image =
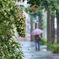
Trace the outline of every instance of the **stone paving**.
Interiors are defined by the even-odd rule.
[[[59,54],[54,54],[50,51],[47,51],[46,46],[42,46],[41,44],[40,49],[40,51],[36,51],[35,48],[34,44],[35,46],[34,42],[26,41],[22,41],[21,43],[20,41],[22,48],[22,52],[23,50],[24,55],[23,59],[59,59]]]

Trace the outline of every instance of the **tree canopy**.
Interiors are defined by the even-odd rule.
[[[56,12],[54,11],[59,11],[59,0],[29,0],[28,3],[32,5],[31,6],[35,5],[39,7],[37,8],[41,8],[39,9],[43,10],[41,9],[50,10],[51,14],[54,14]]]

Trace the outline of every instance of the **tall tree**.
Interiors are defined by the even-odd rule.
[[[56,14],[57,20],[57,42],[59,45],[59,12],[57,10]]]
[[[28,3],[32,5],[30,6],[36,6],[35,12],[37,12],[35,13],[39,15],[39,22],[38,20],[39,24],[38,25],[41,30],[42,28],[42,12],[41,14],[43,7],[42,5],[41,7],[41,0],[37,1],[39,0],[29,0]]]
[[[49,22],[51,22],[50,17],[50,11],[47,11],[47,42],[50,43],[51,41],[51,36],[50,38],[51,31],[50,33],[51,29],[50,31],[51,26],[50,28],[51,23]]]
[[[30,22],[31,29],[30,30],[31,34],[30,32],[31,36],[31,41],[33,41],[32,30],[33,32],[33,22],[32,15],[29,17],[31,17]]]
[[[57,23],[57,42],[59,45],[59,0],[55,0],[55,7],[56,11]]]
[[[55,35],[53,34],[55,34],[54,21],[55,16],[50,15],[50,11],[48,11],[47,14],[47,40],[48,38],[47,42],[50,43],[54,44],[52,43],[54,43]]]
[[[42,14],[40,12],[39,17],[38,23],[39,21],[38,26],[41,30],[42,28]]]
[[[54,17],[51,17],[51,14],[50,13],[52,13],[49,11],[48,10],[53,10],[54,9],[54,1],[53,0],[39,0],[39,1],[38,0],[30,0],[28,3],[30,3],[31,5],[37,5],[37,6],[40,6],[38,8],[40,7],[40,8],[42,10],[42,9],[46,9],[47,10],[47,39],[50,42],[54,41],[54,38],[52,39],[52,37],[54,37],[54,30],[53,30],[53,32],[52,32],[52,29],[51,28],[53,28],[54,29]],[[39,21],[40,22],[43,20]],[[53,35],[51,36],[51,34]],[[53,21],[52,21],[53,18]],[[52,33],[53,33],[53,34]]]
[[[55,33],[54,22],[55,16],[51,16],[51,43],[53,44],[55,41]]]
[[[50,0],[44,0],[42,3],[43,6],[44,4],[44,7],[47,11],[47,39],[49,43],[54,43],[55,35],[55,31],[54,24],[55,12],[54,2],[56,1],[52,0],[48,1]]]

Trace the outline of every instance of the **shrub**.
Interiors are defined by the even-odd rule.
[[[46,39],[42,38],[41,39],[40,44],[42,45],[46,45],[47,41],[46,43]]]
[[[14,36],[15,36],[14,33],[13,27],[14,29],[13,24],[17,25],[16,24],[15,21],[19,20],[18,19],[16,15],[17,15],[18,6],[11,0],[0,0],[0,59],[22,59],[23,54],[21,50],[20,45],[19,46],[18,42],[14,41],[16,40],[11,37]],[[21,12],[21,11],[20,10],[20,12]],[[23,19],[22,18],[22,20],[23,20]]]
[[[49,44],[48,43],[47,48],[53,52],[54,53],[59,53],[59,44],[55,43],[53,44]]]

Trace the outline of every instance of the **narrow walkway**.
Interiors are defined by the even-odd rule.
[[[59,55],[57,54],[52,54],[52,52],[48,51],[47,52],[46,46],[40,46],[40,51],[36,51],[35,48],[34,44],[35,46],[34,42],[26,41],[22,41],[21,43],[23,54],[24,52],[24,56],[23,59],[59,59]]]

